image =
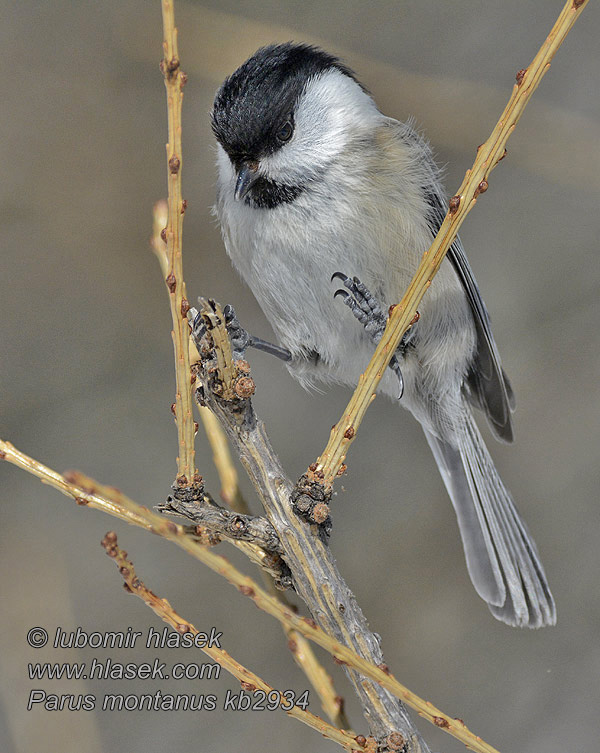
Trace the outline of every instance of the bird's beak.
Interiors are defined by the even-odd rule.
[[[258,162],[244,162],[238,171],[234,195],[236,200],[242,200],[246,195],[258,178]]]

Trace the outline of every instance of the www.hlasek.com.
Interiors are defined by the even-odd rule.
[[[92,681],[97,680],[186,680],[191,681],[219,679],[222,668],[218,660],[222,633],[213,627],[207,632],[181,634],[166,627],[160,630],[150,627],[146,634],[129,628],[125,631],[88,632],[79,627],[72,631],[66,631],[58,626],[52,638],[43,627],[34,627],[27,632],[27,643],[37,649],[47,646],[57,649],[129,649],[143,647],[148,649],[189,648],[207,649],[215,662],[178,662],[170,664],[155,657],[151,662],[120,662],[110,658],[93,658],[91,662],[65,662],[61,663],[41,662],[28,664],[29,681],[56,680]],[[125,711],[148,710],[179,711],[205,711],[222,710],[253,711],[282,709],[288,711],[297,706],[305,710],[309,706],[308,690],[298,693],[291,691],[264,690],[244,681],[240,692],[228,690],[221,699],[215,693],[170,694],[160,690],[139,694],[106,693],[100,697],[93,693],[80,694],[56,694],[37,688],[30,689],[27,710],[66,711]]]

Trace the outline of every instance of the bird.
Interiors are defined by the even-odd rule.
[[[385,328],[389,306],[398,303],[445,217],[448,203],[430,145],[411,120],[404,122],[385,116],[354,72],[336,56],[309,44],[289,42],[261,47],[223,82],[215,96],[210,120],[216,141],[217,184],[215,209],[228,256],[253,293],[278,337],[275,345],[245,332],[232,305],[224,310],[236,354],[242,357],[249,346],[280,356],[294,377],[307,388],[330,383],[355,386]],[[489,316],[458,236],[419,306],[419,319],[407,332],[378,388],[410,412],[421,424],[456,513],[468,571],[475,589],[496,618],[510,625],[535,628],[555,624],[557,611],[535,543],[498,473],[474,419],[473,409],[483,412],[494,435],[503,442],[513,441],[514,395],[492,335]]]

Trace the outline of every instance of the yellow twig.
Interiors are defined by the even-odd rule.
[[[234,365],[231,345],[227,331],[223,325],[225,318],[219,303],[211,299],[198,298],[200,312],[203,316],[214,344],[215,363],[215,372],[219,378],[220,390],[219,394],[222,399],[228,401],[233,400],[237,395],[235,388],[236,378],[238,374],[237,366],[244,362],[238,361]]]
[[[177,44],[177,31],[174,24],[173,3],[169,0],[162,0],[162,9],[164,36],[164,58],[161,63],[167,94],[168,124],[167,164],[168,168],[168,218],[163,232],[167,247],[168,262],[165,277],[165,282],[168,290],[173,327],[173,338],[175,355],[176,385],[175,411],[178,434],[178,471],[177,486],[184,487],[192,484],[195,474],[193,405],[190,381],[191,377],[188,345],[189,329],[186,315],[189,308],[183,276],[182,259],[182,231],[185,203],[182,199],[181,179],[182,159],[181,134],[181,109],[186,76],[181,70]]]
[[[478,195],[487,190],[489,174],[505,154],[505,146],[524,109],[548,68],[553,57],[589,0],[568,0],[547,38],[528,68],[517,72],[517,82],[507,105],[489,138],[478,149],[474,165],[467,172],[462,184],[450,201],[447,215],[431,247],[425,254],[401,302],[393,309],[384,333],[366,370],[361,376],[357,387],[342,417],[332,430],[327,446],[308,474],[327,487],[331,487],[343,463],[350,444],[356,437],[358,427],[375,395],[378,384],[401,340],[416,314],[418,305],[429,287],[468,212],[474,207]]]
[[[199,640],[198,647],[215,662],[240,681],[243,690],[250,693],[260,690],[267,694],[268,699],[275,707],[275,703],[291,717],[300,721],[321,733],[324,737],[337,743],[349,751],[356,747],[355,738],[348,733],[333,726],[317,716],[297,706],[255,674],[235,660],[224,649],[203,645]],[[165,622],[181,635],[189,633],[197,637],[200,633],[192,624],[176,613],[167,600],[160,598],[145,586],[136,574],[132,562],[128,560],[125,552],[118,546],[116,533],[108,532],[102,542],[107,553],[115,562],[123,578],[126,590],[136,595],[143,601]]]
[[[187,534],[183,527],[134,502],[122,493],[109,487],[96,484],[96,489],[102,489],[103,495],[97,491],[92,494],[80,487],[71,483],[64,477],[17,450],[12,444],[0,439],[0,460],[6,460],[31,473],[82,504],[86,504],[151,531],[171,541],[223,577],[243,594],[251,598],[258,607],[278,620],[286,627],[297,631],[329,652],[338,663],[346,664],[381,685],[429,721],[447,732],[478,753],[499,753],[496,749],[471,732],[461,720],[450,717],[429,702],[422,699],[399,682],[387,669],[373,665],[322,631],[312,619],[298,616],[258,586],[256,582],[236,569],[227,559],[200,544]]]
[[[239,489],[238,475],[232,460],[226,437],[213,413],[206,407],[198,406],[198,408],[205,432],[211,446],[214,463],[218,473],[221,485],[220,495],[222,500],[233,509],[244,514],[249,514],[250,510]]]

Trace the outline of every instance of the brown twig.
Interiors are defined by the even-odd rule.
[[[175,413],[177,425],[179,450],[177,459],[178,471],[175,488],[184,488],[193,485],[196,473],[194,443],[195,430],[193,416],[190,364],[188,347],[189,329],[186,316],[189,308],[183,275],[182,260],[182,237],[183,217],[186,205],[182,198],[181,180],[182,158],[181,133],[181,111],[184,85],[187,77],[181,70],[174,19],[173,3],[169,0],[162,0],[162,8],[164,39],[163,45],[164,57],[161,64],[167,95],[168,125],[167,161],[168,171],[168,215],[166,224],[161,229],[167,249],[168,264],[165,273],[165,283],[168,289],[173,328],[173,337],[175,356],[176,387]]]
[[[356,437],[358,428],[376,393],[377,386],[401,340],[417,313],[417,308],[431,283],[466,216],[475,204],[478,196],[487,190],[489,174],[506,153],[505,146],[524,109],[548,68],[553,57],[589,0],[568,0],[548,36],[528,68],[517,72],[517,82],[507,105],[491,135],[478,149],[474,165],[467,172],[462,184],[449,203],[449,210],[431,247],[425,254],[402,300],[392,311],[384,333],[366,370],[361,376],[357,387],[342,417],[332,430],[328,443],[314,466],[309,469],[307,476],[327,488],[331,487],[343,464],[349,447]]]
[[[265,517],[261,517],[238,513],[218,505],[211,499],[206,497],[201,501],[196,500],[190,501],[169,496],[166,501],[156,506],[159,512],[181,516],[201,526],[205,526],[223,538],[229,538],[239,541],[246,541],[254,544],[269,553],[281,554],[281,547],[277,533]]]
[[[227,559],[195,541],[181,526],[134,502],[121,492],[111,487],[92,482],[95,486],[93,492],[69,481],[65,477],[19,451],[10,443],[0,439],[0,459],[9,462],[38,477],[42,482],[52,486],[73,499],[79,504],[97,509],[157,534],[171,541],[223,577],[240,592],[254,601],[259,608],[274,617],[286,627],[297,631],[326,650],[341,664],[353,668],[365,677],[370,678],[415,709],[419,714],[461,741],[467,746],[478,753],[499,753],[496,749],[486,743],[467,729],[462,721],[448,716],[429,702],[418,697],[392,676],[386,666],[375,666],[319,628],[312,619],[298,616],[258,586],[256,582],[236,569]],[[280,485],[282,479],[274,478],[272,483],[276,486]],[[78,474],[79,479],[88,478]]]
[[[200,640],[197,645],[202,651],[237,679],[246,692],[251,693],[260,690],[267,694],[268,698],[274,704],[279,700],[279,707],[289,715],[321,733],[325,738],[337,743],[350,752],[356,745],[355,737],[346,732],[336,728],[317,716],[291,703],[287,698],[263,680],[231,657],[224,649],[206,645]],[[189,622],[175,612],[167,600],[160,598],[145,586],[136,574],[134,567],[127,555],[118,545],[116,532],[108,532],[102,541],[102,545],[110,558],[114,560],[124,580],[125,589],[139,597],[145,603],[165,622],[181,635],[190,633],[195,636],[200,635],[199,631]]]
[[[244,514],[251,513],[239,489],[238,475],[232,460],[225,435],[210,410],[201,406],[197,406],[203,425],[213,453],[213,460],[221,482],[220,497],[233,509]],[[167,249],[163,237],[168,215],[168,206],[166,201],[160,200],[153,206],[153,230],[151,240],[151,245],[160,264],[163,275],[167,276],[169,268]],[[188,336],[189,357],[191,365],[198,362],[200,357],[197,349],[192,339]]]

